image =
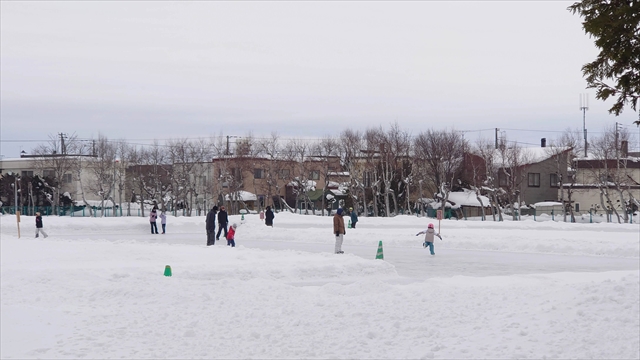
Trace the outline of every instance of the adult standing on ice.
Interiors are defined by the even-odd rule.
[[[218,206],[213,206],[208,213],[206,219],[207,244],[207,246],[215,245],[215,225],[216,215],[218,210]]]
[[[425,236],[425,240],[423,244],[424,247],[429,247],[431,255],[435,255],[434,248],[434,242],[435,236],[436,236],[442,240],[442,238],[440,234],[435,232],[434,225],[430,222],[427,229],[420,232],[415,235],[418,236],[422,234],[426,234]]]
[[[156,221],[157,219],[157,207],[154,206],[150,213],[149,219],[151,227],[151,233],[154,234],[158,234],[158,230]]]
[[[335,244],[335,254],[343,254],[342,247],[343,239],[343,235],[346,235],[346,233],[343,216],[343,209],[339,208],[333,218],[333,231],[336,237]]]
[[[45,238],[48,237],[48,236],[44,230],[43,229],[43,225],[42,218],[40,212],[36,212],[36,216],[35,220],[36,224],[36,228],[35,237],[37,238],[39,237],[39,233],[42,232],[42,233]]]
[[[269,226],[273,227],[273,221],[275,216],[270,206],[267,206],[265,216],[265,223],[268,227]]]
[[[216,240],[219,240],[221,233],[224,228],[224,235],[225,239],[227,237],[228,229],[228,215],[226,211],[224,206],[220,206],[220,211],[218,214],[218,225],[219,229],[216,236]]]

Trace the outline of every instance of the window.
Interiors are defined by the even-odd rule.
[[[368,172],[364,172],[364,177],[363,182],[365,187],[371,187],[372,179],[372,173],[367,171]]]
[[[313,180],[319,180],[320,176],[320,175],[319,171],[315,170],[312,170],[310,174],[310,179]]]
[[[290,170],[288,169],[283,169],[280,171],[280,175],[281,179],[288,179],[290,175]]]
[[[498,173],[498,176],[499,186],[507,186],[509,170],[505,169],[500,169]]]
[[[69,174],[64,174],[63,178],[63,182],[66,183],[71,183],[72,181],[72,174],[67,173]]]
[[[255,168],[254,171],[254,178],[256,179],[260,179],[264,178],[264,170],[262,169]]]
[[[531,187],[540,187],[540,173],[528,173],[528,186]]]
[[[580,208],[579,203],[575,203],[575,211],[578,212],[580,211]]]
[[[43,177],[48,178],[49,178],[53,179],[55,176],[55,171],[53,170],[43,170]]]
[[[21,174],[22,177],[33,177],[33,171],[22,171]]]
[[[550,187],[559,187],[559,177],[557,173],[554,173],[550,174]]]
[[[242,170],[239,168],[232,168],[231,171],[231,173],[233,177],[236,182],[240,182],[242,179]]]
[[[610,174],[604,173],[603,173],[599,175],[599,179],[601,183],[612,182],[613,182],[613,179]]]

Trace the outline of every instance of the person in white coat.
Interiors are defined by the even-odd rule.
[[[420,232],[415,235],[418,236],[422,234],[425,234],[425,239],[423,245],[423,247],[429,247],[431,255],[435,255],[434,248],[434,240],[436,235],[441,240],[443,239],[442,238],[440,234],[435,232],[434,225],[430,222],[427,229]]]

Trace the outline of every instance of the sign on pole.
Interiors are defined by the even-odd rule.
[[[439,224],[438,229],[438,233],[440,233],[440,223],[443,217],[443,212],[440,208],[438,211],[437,209],[437,219]]]
[[[20,238],[20,224],[19,226],[20,220],[20,211],[16,211],[17,228],[18,232],[18,238]]]

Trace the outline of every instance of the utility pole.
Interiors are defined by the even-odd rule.
[[[618,148],[619,150],[618,143],[619,136],[618,133],[618,127],[619,125],[617,121],[615,124],[615,156],[617,161],[619,158],[619,153]]]
[[[588,109],[588,94],[581,94],[580,97],[580,110],[582,110],[583,114],[583,125],[584,147],[584,156],[587,157],[588,144],[587,139],[586,118],[586,112]]]
[[[495,128],[495,149],[498,149],[498,136],[499,128]]]
[[[227,135],[226,138],[226,150],[225,155],[231,155],[230,152],[229,146],[230,142],[229,138],[238,138],[238,136],[231,136]]]
[[[17,182],[18,178],[17,174],[14,178],[14,214],[17,214],[18,205],[17,186]]]
[[[59,134],[61,141],[61,154],[66,154],[65,137],[67,136],[63,133],[59,133]]]

